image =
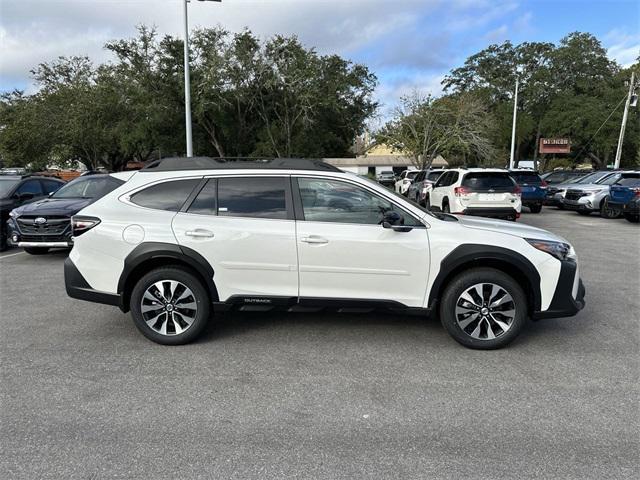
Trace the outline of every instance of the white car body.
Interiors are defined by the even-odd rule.
[[[465,179],[470,175],[482,175],[494,173],[509,175],[509,171],[502,169],[474,168],[447,169],[434,185],[430,193],[431,208],[456,214],[461,214],[508,218],[515,220],[521,214],[522,204],[518,186],[513,182],[513,191],[506,189],[490,189],[485,192],[472,190],[465,191]]]
[[[412,182],[415,177],[419,172],[419,170],[405,170],[400,174],[399,178],[395,183],[394,188],[395,192],[405,196]]]
[[[237,304],[276,305],[286,298],[289,306],[311,300],[363,304],[380,302],[402,308],[434,309],[450,267],[458,264],[467,252],[487,251],[488,265],[502,260],[522,263],[535,284],[530,314],[535,317],[573,315],[580,309],[579,275],[575,259],[572,274],[560,274],[568,263],[534,247],[526,238],[567,244],[566,240],[545,230],[496,220],[446,217],[440,219],[372,181],[342,171],[281,169],[227,169],[157,170],[152,169],[119,175],[126,183],[79,213],[77,217],[100,219],[98,224],[76,237],[65,267],[67,290],[72,297],[120,306],[123,311],[129,310],[126,274],[135,266],[154,258],[170,258],[172,264],[181,260],[185,252],[196,252],[191,256],[202,263],[207,283],[213,286],[212,301],[216,306]],[[291,181],[335,182],[387,202],[414,226],[406,232],[378,224],[343,223],[303,220],[293,213],[286,219],[258,218],[195,214],[183,210],[176,212],[143,207],[131,201],[133,195],[156,184],[186,179],[206,179],[279,177]],[[553,305],[562,289],[568,302],[579,306],[573,311],[558,311]]]

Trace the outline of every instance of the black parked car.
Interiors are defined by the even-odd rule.
[[[11,211],[8,223],[8,239],[10,243],[24,248],[27,253],[34,254],[44,254],[51,248],[73,246],[70,218],[83,208],[110,192],[125,182],[108,174],[96,174],[88,176],[82,176],[71,181],[54,193],[48,198],[22,206]]]
[[[43,198],[62,187],[65,183],[61,180],[51,177],[8,175],[0,175],[0,251],[6,249],[7,243],[7,227],[6,223],[9,218],[9,213],[15,208],[38,199]]]

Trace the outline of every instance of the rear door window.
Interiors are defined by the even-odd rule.
[[[43,195],[42,188],[38,180],[29,180],[22,184],[18,189],[16,193],[19,195],[27,194],[31,194],[35,197]]]
[[[629,187],[635,187],[640,186],[640,174],[637,176],[633,177],[633,176],[620,179],[616,184],[617,185]]]
[[[272,219],[289,219],[287,197],[289,177],[237,177],[235,178],[219,178],[217,192],[218,216],[246,217]]]
[[[469,172],[462,181],[462,186],[466,187],[474,191],[487,191],[491,190],[496,191],[510,191],[515,185],[514,181],[507,173],[495,172]]]
[[[427,180],[434,182],[438,180],[438,179],[442,174],[442,172],[430,172],[427,177]]]
[[[146,208],[178,212],[196,186],[200,181],[200,179],[184,179],[164,182],[151,186],[132,195],[130,201],[135,204]]]

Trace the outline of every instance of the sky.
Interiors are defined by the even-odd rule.
[[[441,79],[452,69],[461,65],[468,56],[494,43],[510,40],[515,43],[526,41],[548,41],[556,43],[565,35],[574,31],[590,32],[601,40],[610,57],[623,65],[630,65],[640,53],[640,0],[282,0],[223,0],[223,3],[192,1],[189,6],[191,28],[221,25],[236,32],[246,27],[263,38],[276,34],[296,34],[307,47],[314,47],[319,53],[336,53],[353,61],[367,64],[380,79],[376,95],[384,110],[392,108],[401,96],[415,90],[436,95],[441,93]],[[49,61],[61,55],[87,55],[97,62],[109,61],[109,54],[101,47],[109,40],[134,36],[136,24],[155,25],[159,32],[182,36],[183,22],[183,0],[0,0],[0,91],[22,89],[28,92],[36,91],[28,71],[41,62]]]

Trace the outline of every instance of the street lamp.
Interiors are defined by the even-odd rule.
[[[512,126],[512,130],[511,147],[510,154],[509,169],[514,169],[514,164],[516,131],[517,111],[518,99],[519,77],[520,73],[516,70],[516,78],[514,98],[514,104]]]
[[[190,78],[189,63],[189,38],[188,15],[188,4],[191,0],[184,0],[184,68],[185,90],[185,112],[186,134],[186,157],[193,157],[192,121],[191,112]],[[222,0],[197,0],[202,2],[205,1],[222,2]]]
[[[632,71],[629,87],[629,92],[626,100],[619,137],[616,153],[614,164],[614,168],[619,168],[621,159],[622,149],[624,138],[629,107],[636,107],[638,98],[638,97],[634,90],[638,87],[635,80],[635,71]]]

